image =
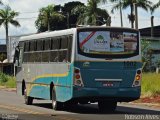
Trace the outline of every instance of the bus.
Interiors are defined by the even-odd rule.
[[[52,105],[54,110],[62,109],[66,106],[82,104],[98,103],[99,110],[104,111],[114,111],[116,108],[118,102],[129,102],[140,98],[141,88],[141,81],[142,69],[141,71],[142,64],[141,60],[140,39],[140,35],[138,30],[128,28],[96,26],[97,27],[80,27],[50,32],[47,32],[21,37],[18,45],[15,51],[15,64],[17,87],[17,93],[24,96],[25,103],[29,105],[33,103],[33,99],[43,99],[52,100]]]

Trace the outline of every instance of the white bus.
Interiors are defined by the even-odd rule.
[[[26,105],[27,104],[32,104],[33,99],[47,99],[52,100],[52,105],[55,110],[62,109],[66,105],[86,104],[91,103],[97,102],[100,110],[114,111],[116,108],[118,102],[127,102],[135,100],[140,97],[141,81],[141,55],[140,46],[139,31],[137,30],[126,28],[100,27],[87,27],[75,28],[64,30],[36,34],[24,37],[21,37],[18,47],[16,48],[16,52],[15,59],[17,64],[16,65],[17,90],[19,94],[24,95]]]

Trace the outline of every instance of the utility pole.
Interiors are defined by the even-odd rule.
[[[120,0],[120,13],[121,23],[121,27],[123,27],[123,23],[122,10],[122,1]]]
[[[138,8],[136,3],[134,4],[135,8],[135,28],[138,29]]]

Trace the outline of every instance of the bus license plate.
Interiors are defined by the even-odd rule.
[[[113,87],[114,86],[113,82],[106,82],[102,83],[104,87]]]

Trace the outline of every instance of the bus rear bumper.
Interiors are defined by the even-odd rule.
[[[76,99],[82,99],[86,100],[84,99],[96,101],[107,99],[105,100],[116,100],[118,102],[127,102],[139,99],[140,97],[141,89],[140,87],[126,88],[94,88],[78,87],[74,87],[73,94],[73,98]]]

